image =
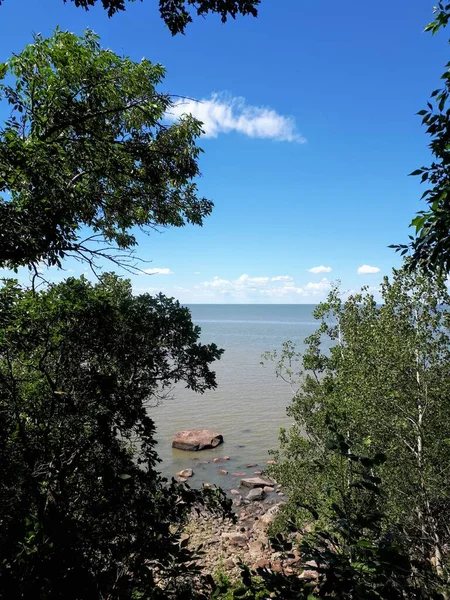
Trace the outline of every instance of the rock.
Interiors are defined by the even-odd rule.
[[[274,492],[274,488],[270,486],[265,486],[263,489],[265,493],[270,493]]]
[[[231,489],[230,493],[233,495],[239,495],[239,491],[235,489]]]
[[[267,480],[260,477],[255,477],[251,478],[243,479],[241,481],[241,485],[246,487],[253,488],[263,488],[266,486],[270,486],[271,482]]]
[[[212,484],[208,482],[204,482],[203,485],[203,487],[208,488],[212,487]]]
[[[205,465],[210,463],[211,462],[206,460],[205,460],[198,461],[198,464],[201,465]]]
[[[259,522],[263,525],[261,526],[267,527],[273,522],[276,516],[276,515],[280,508],[280,504],[275,504],[268,509],[265,514],[264,514],[260,517]]]
[[[278,573],[280,573],[284,570],[283,569],[281,561],[277,560],[271,562],[271,568],[273,572]]]
[[[187,481],[187,478],[182,476],[178,476],[177,479],[178,482],[183,483]]]
[[[261,474],[262,476],[262,471],[254,471],[254,475],[260,476]]]
[[[267,460],[267,464],[270,465],[276,465],[277,463],[277,461],[275,460]]]
[[[193,476],[193,470],[190,468],[186,469],[185,469],[177,473],[177,475],[181,478],[188,478]]]
[[[232,533],[224,532],[221,536],[222,540],[227,542],[231,544],[232,545],[245,546],[247,543],[247,536],[241,533],[231,532]]]
[[[264,546],[262,542],[258,541],[250,541],[248,545],[249,555],[253,558],[260,556],[263,552],[264,550]]]
[[[230,457],[229,456],[225,456],[221,459],[226,460],[230,460]]]
[[[220,462],[220,458],[219,457],[215,457],[214,459],[213,457],[213,462],[216,463]]]
[[[223,475],[227,475],[228,473],[228,471],[223,469],[221,469],[217,472],[219,472],[219,474]]]
[[[253,569],[255,570],[260,569],[267,569],[269,566],[269,562],[267,558],[260,558],[260,559],[256,561],[253,565]]]
[[[299,576],[299,578],[306,579],[317,579],[319,575],[318,571],[314,569],[316,569],[318,565],[315,561],[311,560],[306,562],[305,565],[313,568],[309,569],[305,569]]]
[[[244,477],[246,474],[246,472],[234,472],[233,471],[232,476],[237,477]]]
[[[256,464],[258,463],[250,463],[246,465],[246,468],[253,468],[259,465]]]
[[[259,488],[254,488],[250,490],[250,491],[246,497],[247,500],[255,501],[256,500],[262,500],[264,499],[266,494],[262,488],[258,487]]]
[[[179,432],[175,435],[172,443],[172,447],[187,451],[197,451],[214,448],[223,443],[223,436],[219,433],[205,429],[200,430],[187,430]]]

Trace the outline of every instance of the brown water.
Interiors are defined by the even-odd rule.
[[[200,395],[182,388],[174,389],[174,398],[165,400],[160,406],[150,409],[157,426],[158,452],[163,461],[160,468],[164,475],[172,476],[182,469],[192,467],[195,475],[189,482],[196,486],[206,481],[220,485],[226,489],[236,486],[238,478],[232,476],[232,472],[245,472],[249,475],[255,471],[264,469],[269,458],[268,449],[277,447],[280,427],[288,427],[292,421],[286,416],[286,408],[292,397],[291,389],[286,383],[276,377],[272,366],[260,366],[261,354],[267,350],[279,349],[284,341],[289,339],[298,344],[300,350],[304,348],[303,340],[318,327],[312,316],[314,305],[191,305],[192,320],[202,328],[202,341],[215,343],[226,350],[222,358],[213,367],[217,374],[218,388]],[[191,453],[172,449],[171,444],[174,435],[178,430],[207,428],[223,433],[225,443],[214,450]],[[211,459],[226,455],[231,456],[231,461],[215,463]],[[219,475],[218,469],[229,470],[229,475]],[[251,463],[256,463],[258,467],[246,467]],[[199,464],[199,461],[212,461],[207,464]]]

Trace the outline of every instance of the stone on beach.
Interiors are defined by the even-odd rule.
[[[172,447],[182,450],[189,451],[199,451],[205,449],[212,449],[223,443],[223,437],[220,433],[205,429],[199,430],[187,430],[179,432],[175,435],[172,443]]]
[[[260,477],[255,477],[251,478],[243,479],[241,481],[241,485],[245,487],[254,488],[263,488],[267,486],[271,486],[272,485],[270,481],[266,479],[264,479]]]
[[[219,472],[219,474],[223,475],[227,475],[228,473],[228,471],[223,469],[221,469],[217,472]]]
[[[251,489],[247,496],[246,497],[247,500],[255,501],[256,500],[262,500],[264,499],[266,494],[265,494],[264,490],[260,487],[256,487],[252,489]]]

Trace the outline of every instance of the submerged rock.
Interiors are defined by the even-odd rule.
[[[175,435],[172,443],[172,447],[182,450],[189,451],[199,451],[205,449],[212,449],[223,443],[223,436],[219,433],[205,429],[200,430],[187,430],[179,432]]]

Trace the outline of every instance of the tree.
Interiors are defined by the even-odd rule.
[[[255,599],[267,597],[283,600],[370,600],[402,600],[409,598],[428,600],[443,600],[442,584],[425,560],[412,561],[400,539],[383,528],[383,487],[378,472],[386,457],[380,454],[373,456],[354,454],[352,441],[339,433],[332,424],[332,419],[327,419],[329,438],[329,449],[344,475],[338,495],[332,492],[330,499],[330,510],[325,514],[319,514],[314,507],[305,507],[316,524],[309,533],[302,532],[298,545],[301,555],[301,569],[305,569],[308,574],[277,572],[262,568],[252,573],[244,566],[242,573],[243,589],[235,596]],[[291,557],[294,542],[279,534],[271,540],[272,547],[287,558]],[[289,521],[288,526],[290,533],[299,534],[296,522]]]
[[[418,115],[422,116],[422,122],[426,127],[426,131],[431,137],[430,149],[433,157],[433,161],[430,166],[423,166],[413,171],[410,175],[421,177],[421,182],[429,185],[422,195],[422,199],[426,201],[428,205],[427,209],[420,211],[412,221],[411,225],[416,229],[415,236],[410,236],[410,244],[401,244],[392,246],[404,255],[408,253],[411,257],[411,268],[419,267],[433,272],[443,269],[446,273],[450,272],[450,196],[449,192],[450,172],[450,106],[449,102],[450,84],[450,61],[441,79],[444,83],[443,87],[433,91],[426,108],[419,111]],[[450,17],[450,4],[440,1],[435,9],[435,20],[425,27],[425,31],[431,31],[433,35],[448,24]]]
[[[445,549],[450,540],[450,532],[447,526],[450,515],[450,472],[447,465],[450,460],[450,447],[446,432],[450,429],[450,407],[448,403],[450,374],[450,316],[446,309],[450,299],[444,280],[438,276],[429,278],[419,273],[409,273],[406,267],[393,273],[392,282],[385,278],[381,289],[383,303],[379,306],[372,295],[367,293],[356,294],[344,302],[335,288],[327,301],[318,306],[314,315],[321,322],[317,332],[307,340],[308,348],[303,358],[306,375],[288,411],[296,425],[281,436],[280,464],[273,467],[274,477],[289,489],[292,513],[301,522],[306,516],[296,509],[296,504],[313,506],[323,514],[327,513],[330,498],[334,499],[346,477],[336,462],[336,456],[328,449],[329,433],[326,416],[331,415],[337,430],[353,441],[353,453],[364,454],[368,449],[375,454],[385,452],[387,459],[382,471],[386,495],[386,527],[397,530],[414,557],[433,561],[440,575],[446,579],[448,558]],[[352,458],[349,454],[349,469]]]
[[[203,17],[209,13],[216,13],[220,16],[223,23],[227,21],[229,17],[236,18],[237,14],[257,16],[257,8],[262,0],[159,0],[159,7],[160,15],[172,34],[184,33],[187,25],[193,21],[192,11],[199,17]],[[65,3],[69,1],[74,2],[76,7],[81,7],[87,10],[98,2],[102,4],[108,15],[110,17],[117,13],[126,9],[126,0],[63,0]],[[136,1],[134,0],[127,0],[130,2]],[[4,0],[0,0],[1,5]]]
[[[0,595],[10,598],[75,599],[86,598],[101,599],[202,597],[199,581],[191,588],[196,571],[188,563],[194,557],[181,546],[178,527],[192,506],[199,503],[228,510],[230,504],[221,493],[195,491],[181,484],[167,482],[156,472],[155,427],[148,410],[161,391],[179,381],[199,393],[216,386],[215,376],[209,365],[223,353],[213,344],[205,345],[198,343],[199,329],[191,323],[189,311],[165,296],[133,296],[130,283],[107,273],[95,286],[84,279],[71,278],[40,293],[26,290],[10,279],[0,290],[0,544],[1,548]]]
[[[120,264],[127,263],[128,252],[136,245],[135,229],[149,230],[167,226],[179,227],[189,223],[201,225],[213,206],[209,200],[199,197],[195,180],[199,176],[197,139],[201,132],[201,124],[188,115],[171,126],[165,117],[175,99],[156,90],[164,76],[164,68],[143,59],[139,64],[100,47],[98,36],[88,31],[82,38],[58,30],[48,40],[36,35],[33,43],[0,67],[0,76],[15,77],[14,85],[0,84],[0,98],[11,106],[11,114],[0,133],[0,267],[13,268],[23,265],[35,269],[39,262],[60,266],[65,257],[71,255],[95,265],[96,258],[109,258]]]

